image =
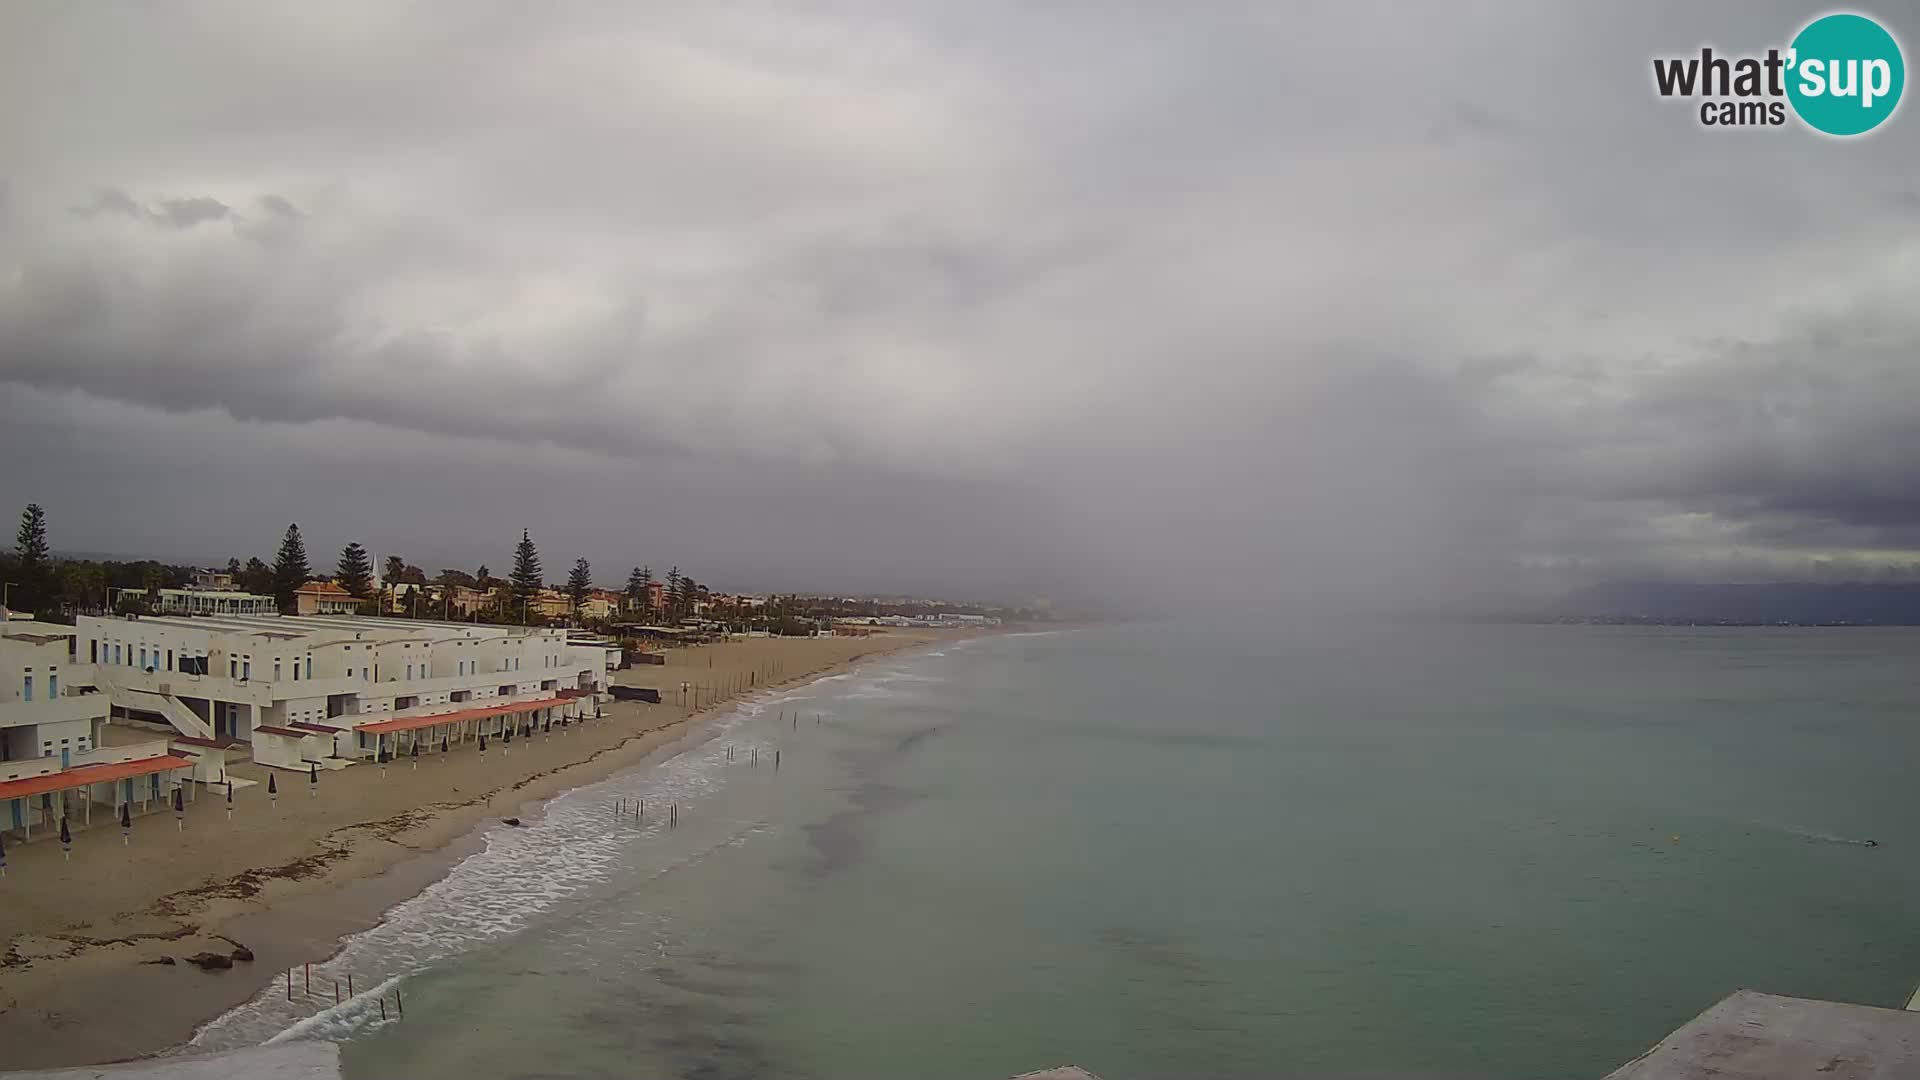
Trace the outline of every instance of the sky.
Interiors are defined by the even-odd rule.
[[[1503,607],[1597,580],[1898,579],[1920,563],[1920,118],[1909,103],[1874,135],[1837,141],[1798,127],[1714,131],[1652,89],[1653,56],[1780,46],[1821,7],[1774,3],[1600,5],[930,0],[535,4],[457,3],[0,5],[0,507],[44,504],[56,549],[211,561],[271,554],[287,522],[299,522],[318,566],[351,540],[424,566],[503,569],[526,527],[554,577],[585,556],[603,584],[674,565],[717,587],[1179,605]],[[1920,17],[1890,5],[1873,12],[1913,49]]]

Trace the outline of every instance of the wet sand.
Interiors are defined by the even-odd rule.
[[[753,683],[746,693],[833,673],[857,660],[955,635],[921,630],[862,638],[754,639],[668,651],[668,664],[618,672],[616,684],[659,687],[664,703],[613,702],[602,719],[507,746],[492,740],[484,758],[473,744],[380,769],[369,762],[323,775],[314,791],[300,775],[244,763],[231,772],[262,783],[236,792],[231,823],[221,794],[201,789],[178,830],[170,812],[136,818],[129,846],[97,807],[92,828],[75,833],[71,863],[51,839],[8,846],[8,875],[0,890],[0,1068],[41,1068],[129,1059],[180,1045],[202,1024],[250,998],[289,969],[329,957],[342,937],[376,923],[386,910],[430,884],[472,849],[474,826],[492,818],[534,814],[545,799],[636,765],[687,735],[731,700],[707,707],[713,689]],[[179,959],[202,951],[231,952],[237,941],[255,955],[225,971],[203,972]],[[678,703],[681,682],[703,686],[700,713]],[[268,771],[279,778],[277,804],[264,789]]]

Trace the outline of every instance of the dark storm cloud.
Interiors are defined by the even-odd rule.
[[[340,531],[474,563],[486,529],[514,534],[513,507],[551,502],[557,546],[624,562],[621,537],[712,553],[727,574],[883,588],[1017,586],[1157,597],[1287,597],[1307,604],[1365,592],[1434,603],[1612,574],[1698,571],[1780,574],[1906,565],[1920,545],[1912,482],[1920,412],[1911,115],[1866,142],[1835,143],[1797,131],[1711,132],[1647,85],[1651,55],[1777,45],[1812,12],[1785,3],[1577,10],[1514,3],[1476,17],[1401,5],[884,4],[580,5],[536,18],[520,5],[468,4],[458,20],[390,8],[154,8],[1,12],[0,452],[48,462],[45,473],[8,469],[1,496],[39,499],[87,528],[75,546],[167,546],[219,555],[236,530],[271,533],[253,511],[336,518]],[[191,514],[148,513],[140,541],[100,537],[127,509],[170,506],[161,477],[203,475]],[[342,440],[398,459],[327,466]]]

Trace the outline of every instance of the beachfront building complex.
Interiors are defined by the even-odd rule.
[[[81,617],[76,628],[76,659],[86,664],[118,715],[165,722],[186,737],[258,743],[256,732],[332,735],[374,722],[451,712],[486,705],[595,698],[606,689],[607,661],[603,649],[568,641],[567,630],[335,615],[187,618],[157,617]]]
[[[75,627],[8,618],[0,611],[0,831],[30,837],[66,819],[84,825],[98,802],[110,813],[130,803],[143,810],[166,803],[179,788],[225,780],[229,753],[283,769],[331,769],[437,744],[597,715],[618,653],[616,645],[553,629],[317,614],[287,617],[258,613],[80,616]],[[122,737],[102,746],[103,728],[114,718],[155,727],[155,738]],[[221,590],[185,590],[218,597]]]

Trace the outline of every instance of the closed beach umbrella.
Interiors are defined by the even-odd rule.
[[[277,809],[277,788],[276,777],[270,773],[269,776],[268,793],[270,798],[270,803]]]
[[[419,741],[416,738],[412,743],[410,756],[412,760],[412,766],[413,770],[417,771],[418,759],[420,755]]]
[[[310,763],[309,786],[310,798],[317,794],[317,763]]]
[[[226,800],[227,818],[231,821],[233,810],[233,785],[230,779],[226,781]]]
[[[4,836],[0,834],[0,877],[5,877],[6,864]]]
[[[484,755],[486,748],[486,736],[483,731],[479,736],[478,743],[478,750],[481,755]]]
[[[120,823],[123,833],[123,846],[130,844],[130,831],[131,827],[130,810],[130,804],[123,802],[120,809]]]
[[[444,754],[448,752],[449,748],[449,745],[447,736],[443,735],[440,745],[440,752]]]
[[[60,828],[59,835],[65,858],[70,862],[70,855],[72,838],[67,817],[63,814],[60,820]]]
[[[183,831],[184,797],[184,788],[180,785],[176,785],[173,792],[173,808],[176,815],[177,829]]]

